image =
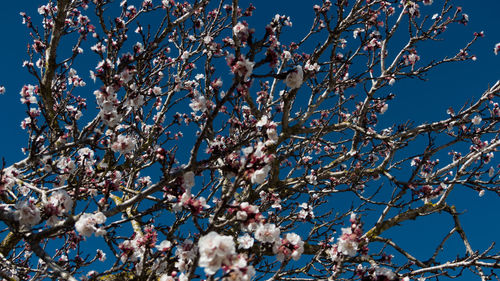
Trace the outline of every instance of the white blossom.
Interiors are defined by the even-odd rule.
[[[162,5],[167,8],[168,7],[170,7],[170,3],[169,0],[162,0]]]
[[[384,276],[389,280],[393,280],[396,278],[396,274],[390,269],[386,267],[377,267],[374,272],[374,274],[376,277],[379,276]]]
[[[56,207],[58,207],[58,211],[57,215],[61,216],[64,213],[68,213],[71,209],[73,206],[73,201],[69,195],[65,190],[60,190],[53,193],[48,202],[50,204]]]
[[[305,65],[305,69],[309,71],[314,71],[316,72],[320,70],[320,66],[315,62],[316,63],[312,63],[308,60]]]
[[[276,143],[279,139],[279,136],[277,132],[276,128],[270,128],[266,130],[266,133],[269,139],[269,140],[272,144]]]
[[[479,197],[483,197],[485,193],[485,192],[484,188],[483,190],[480,190],[478,194]]]
[[[206,98],[202,95],[197,92],[196,92],[194,96],[189,105],[194,112],[201,111],[203,112],[207,110],[208,106],[208,102]]]
[[[111,148],[114,152],[118,152],[122,154],[130,153],[134,150],[136,145],[136,141],[134,137],[122,135],[119,135],[116,140],[111,146]]]
[[[227,236],[221,235],[213,231],[203,236],[199,239],[198,244],[200,256],[199,259],[199,266],[203,267],[206,274],[211,275],[215,274],[219,268],[223,265],[229,265],[231,256],[232,255],[236,254],[235,248],[235,244],[231,236]]]
[[[383,114],[387,111],[388,108],[388,104],[385,103],[380,109],[380,113]]]
[[[351,228],[342,228],[342,231],[343,235],[339,238],[338,245],[338,251],[345,255],[352,257],[354,257],[357,253],[358,248],[358,244],[356,240],[355,239],[356,237],[352,233]]]
[[[275,224],[267,223],[265,224],[259,224],[256,230],[254,235],[257,240],[264,243],[274,243],[280,241],[280,229]]]
[[[472,118],[471,122],[475,125],[477,126],[478,125],[481,123],[482,119],[479,115],[475,115],[477,116],[474,116],[474,118]]]
[[[162,274],[160,277],[159,281],[175,281],[175,278],[168,274]]]
[[[278,255],[277,258],[278,260],[283,261],[285,257],[290,257],[295,261],[299,260],[301,256],[304,251],[304,243],[299,235],[294,233],[287,233],[285,237],[282,241],[282,246],[278,248],[278,244],[274,244],[273,251]]]
[[[246,281],[250,281],[255,274],[255,269],[250,264],[249,266],[247,261],[248,257],[244,254],[240,254],[238,255],[234,255],[231,261],[231,265],[228,267],[228,271],[230,271],[230,276],[232,277],[228,280]],[[222,279],[225,280],[227,279]]]
[[[104,262],[106,259],[106,253],[103,251],[99,249],[97,249],[97,254],[99,261]]]
[[[267,165],[262,168],[255,171],[254,172],[251,177],[251,182],[255,184],[259,184],[263,183],[266,179],[271,168],[269,165]]]
[[[126,240],[119,245],[120,249],[124,250],[125,254],[121,256],[121,260],[122,262],[126,262],[128,260],[133,261],[133,262],[142,260],[144,256],[145,252],[145,247],[143,243],[140,243],[141,240],[143,240],[143,235],[138,234],[131,240]],[[137,267],[136,266],[136,271],[139,272],[141,268]],[[141,264],[139,261],[138,265]]]
[[[296,66],[294,70],[289,72],[286,78],[286,85],[292,89],[298,88],[302,85],[303,81],[303,73],[302,66],[298,65],[299,66]]]
[[[254,240],[247,232],[245,235],[238,237],[237,241],[239,245],[238,244],[238,248],[248,249],[252,247],[254,244]]]
[[[30,199],[26,201],[22,201],[16,204],[16,209],[17,209],[14,214],[16,218],[22,226],[23,225],[30,227],[35,225],[39,223],[41,219],[40,212],[39,208],[36,206],[34,198],[30,198]]]
[[[96,227],[97,224],[102,224],[106,221],[106,217],[103,213],[99,212],[94,214],[85,213],[81,215],[75,225],[77,232],[84,236],[88,237],[95,233],[96,233],[96,236],[100,236],[106,233],[104,229]]]
[[[269,120],[269,117],[267,115],[263,115],[260,119],[256,124],[256,127],[262,127],[268,124]]]
[[[236,219],[241,221],[245,221],[246,220],[248,216],[246,211],[237,211],[236,215]]]
[[[246,41],[249,35],[249,31],[248,26],[244,23],[238,22],[233,28],[233,34],[242,41]]]
[[[388,84],[391,86],[393,86],[395,84],[396,80],[394,77],[390,77],[392,78],[389,78],[389,80]]]
[[[245,58],[246,59],[240,60],[236,63],[237,65],[237,71],[236,71],[239,76],[244,76],[244,80],[248,80],[250,77],[253,71],[253,66],[254,68],[255,63]]]
[[[288,51],[283,51],[282,56],[285,60],[291,59],[291,57],[292,57],[290,52]]]
[[[171,249],[172,244],[171,242],[167,240],[163,240],[160,244],[155,246],[159,251],[165,251],[169,249],[170,247]]]
[[[194,244],[192,240],[188,239],[187,239],[183,241],[183,243],[177,246],[176,249],[175,255],[178,259],[175,265],[176,268],[181,271],[186,271],[187,269],[188,264],[196,257],[197,248]]]
[[[57,168],[63,173],[69,173],[73,172],[76,168],[75,162],[70,158],[68,157],[61,157],[57,162]]]

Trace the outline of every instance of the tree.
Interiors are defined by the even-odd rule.
[[[430,71],[443,64],[474,60],[469,48],[484,35],[478,31],[458,53],[445,57],[419,58],[421,46],[442,39],[450,26],[468,24],[468,15],[450,1],[369,1],[325,0],[312,7],[313,21],[306,36],[292,40],[280,39],[293,33],[289,17],[277,15],[261,31],[247,23],[255,8],[252,4],[226,1],[161,1],[53,0],[38,8],[38,15],[21,14],[31,37],[25,67],[34,78],[20,90],[27,115],[21,126],[29,134],[24,159],[11,164],[3,163],[0,188],[1,208],[0,276],[5,280],[186,280],[204,278],[212,280],[427,280],[459,277],[469,271],[484,280],[497,278],[500,256],[493,243],[488,249],[474,249],[460,221],[464,206],[451,205],[450,197],[470,189],[483,193],[499,194],[499,171],[492,158],[499,145],[499,82],[485,89],[478,99],[458,109],[450,107],[444,119],[428,123],[396,122],[387,129],[377,125],[395,96],[387,89],[407,78],[425,78]],[[436,245],[422,260],[390,235],[406,224],[417,223],[432,214],[453,226],[443,236],[435,233]],[[426,16],[428,4],[439,12]],[[92,80],[84,78],[89,68]],[[463,244],[456,250],[456,238]]]

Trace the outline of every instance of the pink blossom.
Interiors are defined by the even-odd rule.
[[[415,53],[417,52],[413,50],[410,54],[406,55],[404,55],[405,60],[405,64],[407,65],[411,65],[413,66],[416,62],[420,60],[420,57]]]

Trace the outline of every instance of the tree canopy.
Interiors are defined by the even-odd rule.
[[[312,19],[304,34],[294,31],[293,18],[278,14],[257,28],[251,24],[259,8],[245,1],[175,0],[114,1],[110,0],[52,0],[38,8],[37,14],[20,13],[30,41],[23,67],[32,75],[19,92],[27,114],[21,125],[27,135],[23,159],[5,159],[0,174],[0,276],[5,280],[244,280],[350,280],[373,281],[396,280],[442,280],[448,278],[498,279],[500,255],[492,240],[487,248],[474,248],[460,219],[467,206],[453,205],[452,196],[499,194],[499,165],[493,156],[499,146],[500,82],[495,81],[474,93],[478,98],[465,104],[452,104],[441,120],[418,123],[407,120],[381,120],[399,94],[390,90],[412,78],[425,80],[443,65],[476,60],[471,50],[484,32],[471,33],[467,43],[442,55],[422,56],[422,48],[439,45],[449,29],[468,24],[468,15],[452,1],[414,0],[326,0],[300,3]],[[422,228],[421,233],[406,234],[405,226],[420,223],[431,216],[445,232]],[[418,236],[431,235],[433,245],[419,244]],[[11,94],[8,83],[0,91]],[[489,51],[499,52],[499,43]]]

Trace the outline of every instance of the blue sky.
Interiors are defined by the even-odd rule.
[[[498,26],[498,11],[500,11],[500,1],[492,0],[474,1],[466,0],[457,0],[455,5],[463,7],[464,12],[469,15],[470,21],[467,26],[452,26],[442,41],[432,46],[426,46],[419,55],[423,58],[438,54],[454,54],[472,38],[474,32],[485,31],[485,37],[479,40],[472,48],[471,53],[477,56],[477,61],[440,66],[428,74],[428,81],[407,80],[400,83],[392,89],[397,96],[381,120],[382,124],[391,124],[403,120],[412,120],[417,123],[433,121],[447,117],[446,110],[449,106],[459,109],[463,104],[476,98],[490,85],[494,84],[500,77],[500,57],[493,54],[494,43],[500,42],[500,30]],[[0,53],[2,57],[0,71],[0,84],[6,87],[7,93],[0,97],[0,108],[1,128],[4,133],[1,143],[0,157],[4,157],[8,165],[22,158],[21,147],[27,143],[27,136],[19,125],[25,114],[26,108],[19,101],[19,91],[24,84],[35,84],[34,80],[21,65],[26,58],[26,46],[30,43],[27,29],[21,22],[20,11],[25,11],[29,14],[34,15],[38,6],[45,3],[42,1],[5,1],[0,12],[0,37],[4,39],[0,45]],[[499,226],[493,222],[498,221],[498,196],[488,193],[482,198],[478,197],[476,192],[465,190],[453,199],[456,203],[458,211],[467,211],[463,216],[463,223],[473,246],[480,250],[486,248],[490,241],[498,240]],[[252,2],[257,8],[249,24],[262,33],[262,28],[276,13],[290,16],[294,27],[285,31],[283,40],[296,40],[305,34],[311,22],[313,1],[258,0]],[[421,224],[403,226],[404,234],[398,233],[390,234],[401,239],[403,246],[414,247],[426,244],[432,234],[445,231],[439,224],[441,220],[434,216],[422,219]],[[422,13],[434,7],[422,7]],[[241,5],[246,7],[249,2],[241,0]],[[442,1],[434,0],[436,6]],[[497,164],[500,155],[493,161]],[[90,96],[89,104],[93,103]],[[82,72],[84,79],[86,74]]]

